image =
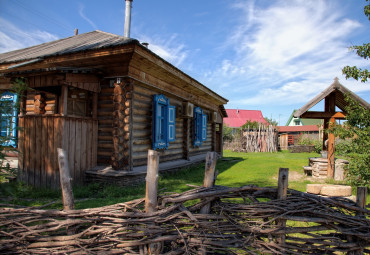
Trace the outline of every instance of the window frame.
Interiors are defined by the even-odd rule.
[[[152,135],[152,146],[153,150],[157,150],[168,149],[169,143],[175,141],[176,130],[175,123],[176,123],[175,118],[176,118],[175,114],[176,110],[175,106],[170,105],[168,98],[161,94],[153,95],[153,119],[152,128],[153,126]]]

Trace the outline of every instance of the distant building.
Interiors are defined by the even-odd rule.
[[[238,128],[245,124],[246,124],[247,121],[256,122],[267,125],[268,124],[266,120],[264,118],[261,111],[259,110],[248,110],[230,109],[226,109],[226,112],[228,117],[223,119],[226,126],[234,128]]]
[[[297,126],[278,126],[279,145],[281,150],[287,150],[289,146],[296,145],[298,145],[299,141],[302,137],[308,138],[314,140],[320,139],[322,135],[322,127],[319,127],[319,125],[299,125]]]
[[[317,125],[321,125],[323,124],[323,120],[321,119],[307,119],[303,118],[295,117],[293,115],[296,110],[294,110],[290,116],[285,126],[300,126]]]

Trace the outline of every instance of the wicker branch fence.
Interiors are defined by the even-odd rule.
[[[258,187],[250,185],[236,188],[219,186],[207,187],[197,187],[180,194],[166,194],[158,197],[154,212],[146,212],[145,198],[98,208],[78,210],[43,210],[32,208],[0,208],[0,254],[172,254],[301,254],[333,254],[344,253],[353,254],[370,253],[370,211],[350,200],[342,198],[327,198],[292,190],[288,190],[286,186],[288,177],[287,172],[279,176],[278,187]],[[207,161],[205,171],[214,175],[212,162]]]

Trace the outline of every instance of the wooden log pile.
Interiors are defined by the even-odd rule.
[[[276,188],[245,186],[237,188],[215,186],[210,188],[196,188],[180,194],[170,194],[159,197],[157,211],[144,213],[144,199],[97,208],[65,211],[28,208],[0,208],[0,254],[48,254],[53,253],[66,254],[153,254],[153,244],[160,244],[160,254],[195,254],[205,247],[208,254],[259,254],[263,253],[290,254],[333,254],[339,252],[370,252],[370,211],[359,207],[349,200],[334,198],[325,198],[288,189],[286,199],[277,199],[278,192]],[[211,202],[211,207],[209,213],[200,213],[200,209]],[[283,242],[275,241],[283,236],[285,237]],[[287,221],[285,226],[279,223],[283,220]]]

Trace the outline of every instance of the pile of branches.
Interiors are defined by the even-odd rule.
[[[79,254],[222,254],[259,254],[263,253],[290,254],[333,254],[339,252],[370,252],[370,211],[358,207],[350,200],[335,198],[325,198],[289,189],[286,200],[277,199],[277,189],[248,186],[233,188],[215,186],[211,188],[196,188],[180,194],[170,194],[159,197],[158,211],[150,213],[143,212],[143,199],[98,208],[66,211],[33,209],[29,208],[0,208],[0,254],[45,254],[56,253]],[[211,201],[211,210],[209,214],[201,214],[199,210]]]

